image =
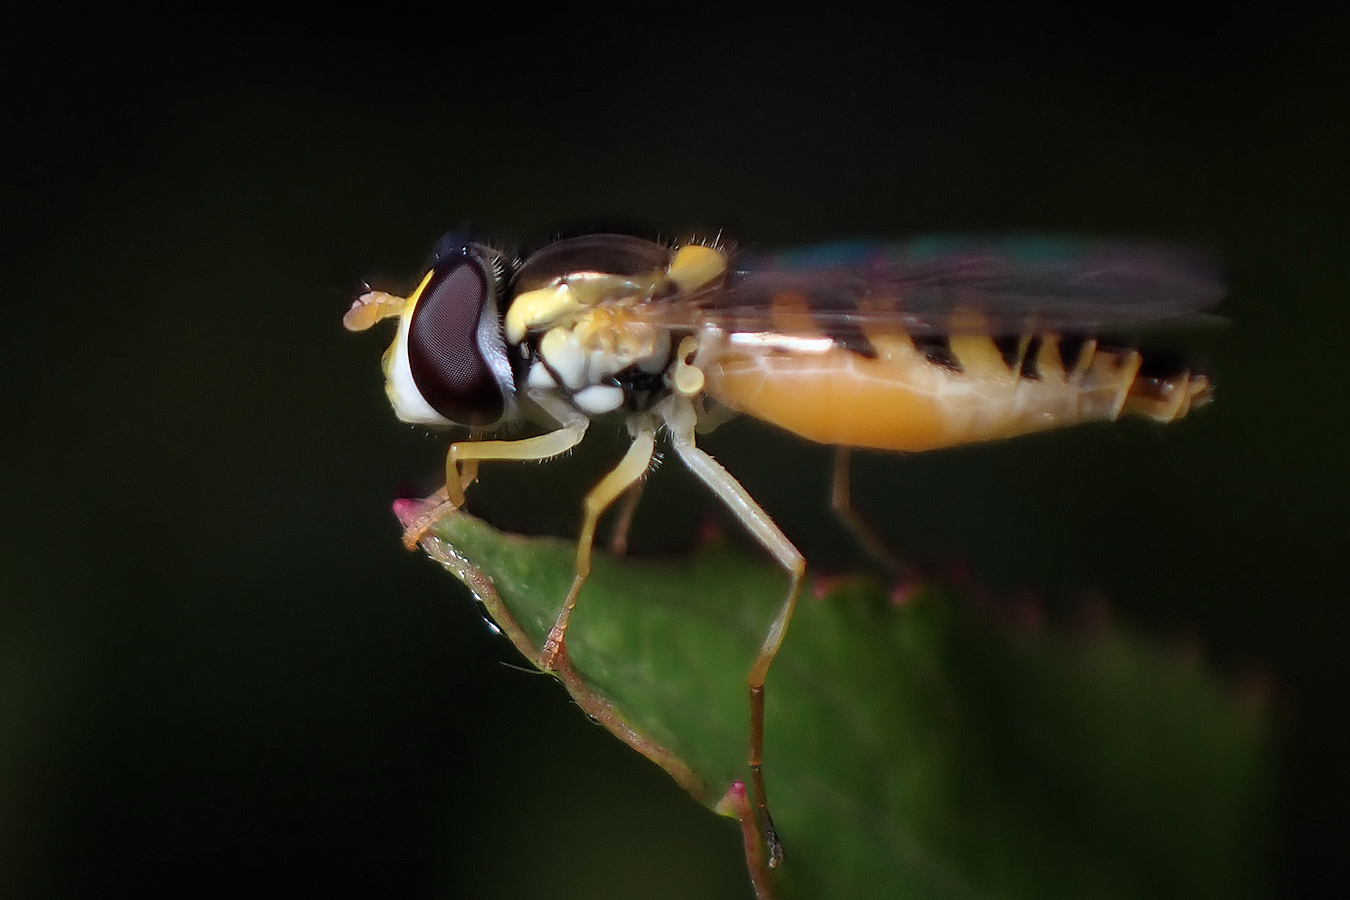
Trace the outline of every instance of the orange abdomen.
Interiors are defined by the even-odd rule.
[[[1099,349],[1094,341],[1062,341],[1053,335],[1023,339],[1011,350],[986,336],[964,336],[917,342],[905,334],[869,335],[867,352],[819,341],[811,351],[789,338],[776,345],[771,335],[740,342],[733,334],[705,368],[706,391],[722,404],[821,443],[903,451],[918,451],[1019,435],[1078,422],[1115,419],[1123,414],[1141,414],[1166,422],[1185,414],[1190,406],[1208,398],[1209,380],[1185,370],[1162,377],[1139,375],[1144,356],[1134,349]]]

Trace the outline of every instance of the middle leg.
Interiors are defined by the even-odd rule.
[[[541,649],[539,664],[542,669],[552,669],[557,657],[565,651],[565,634],[581,588],[589,574],[595,531],[599,518],[620,495],[634,486],[647,471],[654,452],[655,427],[651,417],[642,413],[629,421],[634,440],[621,462],[591,490],[585,498],[583,523],[578,543],[574,579],[560,611]]]

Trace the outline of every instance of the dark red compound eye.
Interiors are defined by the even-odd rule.
[[[501,420],[506,410],[506,390],[510,390],[510,369],[506,363],[500,327],[495,308],[489,304],[493,283],[484,265],[473,256],[462,252],[440,260],[416,304],[409,326],[407,347],[412,379],[425,400],[440,414],[458,425],[487,426]],[[506,365],[506,387],[500,379],[502,366]]]

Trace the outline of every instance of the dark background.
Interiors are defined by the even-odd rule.
[[[0,891],[11,896],[393,894],[412,896],[748,897],[736,832],[579,714],[552,680],[528,673],[447,575],[401,549],[388,502],[402,490],[434,488],[445,440],[396,423],[383,398],[377,361],[387,338],[344,334],[339,319],[363,280],[405,290],[437,235],[467,222],[512,241],[599,219],[638,222],[674,235],[698,227],[762,247],[848,236],[1028,230],[1202,240],[1230,264],[1229,328],[1201,339],[1219,385],[1215,405],[1172,429],[1129,423],[909,459],[866,456],[856,463],[857,495],[899,547],[964,563],[997,591],[1042,590],[1058,610],[1087,588],[1107,593],[1122,622],[1203,653],[1238,689],[1256,676],[1273,685],[1272,894],[1331,893],[1345,842],[1346,486],[1347,166],[1347,18],[1273,3],[1258,16],[1147,15],[1131,5],[989,11],[945,2],[874,19],[839,14],[761,18],[636,5],[609,19],[452,9],[434,20],[386,5],[335,15],[220,5],[139,20],[6,14],[2,91],[8,159],[0,188],[6,294],[2,506],[9,522],[0,557]],[[740,422],[707,441],[821,567],[855,558],[826,512],[827,452]],[[586,451],[549,467],[488,467],[472,503],[489,521],[516,530],[571,534],[582,490],[619,451],[618,430],[599,427]],[[679,553],[712,504],[676,464],[656,474],[635,529],[638,549]]]

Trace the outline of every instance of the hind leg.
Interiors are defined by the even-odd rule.
[[[836,448],[832,477],[831,508],[862,547],[897,578],[906,579],[917,575],[920,567],[913,563],[902,559],[891,550],[875,529],[852,505],[851,496],[850,464],[851,448],[840,446]]]
[[[771,623],[746,679],[750,704],[750,735],[748,761],[757,797],[757,809],[770,855],[769,865],[774,868],[783,861],[783,849],[770,815],[762,770],[763,761],[765,685],[770,667],[782,644],[794,611],[806,568],[805,558],[787,538],[764,510],[732,475],[707,453],[694,445],[695,414],[692,406],[686,398],[672,398],[673,402],[662,411],[671,436],[672,446],[688,468],[714,492],[726,507],[773,556],[789,575],[788,589],[777,613]]]

